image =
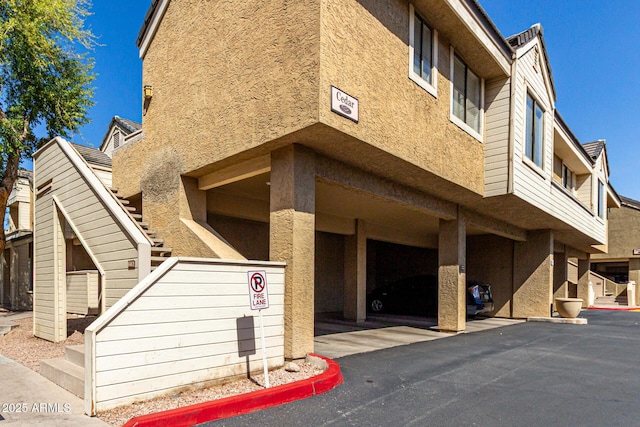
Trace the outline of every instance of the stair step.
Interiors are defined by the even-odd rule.
[[[132,213],[131,216],[133,219],[138,220],[141,222],[142,218],[142,215],[140,214]]]
[[[170,253],[172,252],[172,248],[164,247],[151,247],[151,253],[153,254],[166,253]]]
[[[124,206],[124,207],[128,212],[133,213],[137,211],[137,209],[135,207],[131,206]]]
[[[114,187],[109,187],[109,189],[112,193],[116,194],[118,193],[118,189]]]
[[[40,363],[40,374],[51,381],[79,397],[84,399],[84,369],[70,362],[64,358],[59,358],[55,359],[43,360]]]
[[[163,245],[164,243],[164,239],[160,238],[154,237],[152,238],[151,239],[152,243],[157,247],[159,247]]]
[[[151,259],[151,264],[153,267],[154,263],[156,265],[160,264],[169,258],[169,256],[151,256],[150,261]]]
[[[65,359],[70,362],[84,369],[85,363],[85,349],[84,345],[70,345],[65,347]]]
[[[117,196],[117,198],[120,202],[122,205],[126,206],[130,204],[130,201],[127,199],[121,196]]]

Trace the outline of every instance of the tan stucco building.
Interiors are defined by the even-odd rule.
[[[415,1],[342,0],[211,2],[200,0],[154,0],[137,39],[143,64],[143,128],[112,153],[112,186],[140,212],[148,226],[177,256],[285,261],[284,332],[285,358],[297,359],[313,351],[314,319],[319,313],[338,313],[350,320],[361,321],[367,317],[366,293],[398,278],[429,274],[438,275],[438,327],[454,333],[465,330],[467,279],[491,283],[494,296],[494,316],[522,318],[552,314],[554,296],[568,296],[567,259],[578,258],[577,296],[586,296],[591,255],[607,249],[607,207],[617,207],[620,201],[608,182],[608,168],[601,156],[593,159],[555,110],[556,93],[540,24],[505,39],[475,0]],[[144,253],[112,291],[106,286],[105,308],[111,306],[134,280],[148,274],[150,255]],[[144,238],[131,231],[128,250],[148,251]],[[56,204],[68,222],[76,221],[60,195]],[[60,141],[48,148],[66,150],[68,159],[76,156]],[[41,164],[49,154],[40,152]]]
[[[2,287],[0,291],[0,306],[13,310],[32,310],[32,302],[33,281],[32,272],[33,242],[33,175],[31,171],[19,169],[18,176],[7,202],[7,213],[5,219],[5,228],[6,244],[1,264],[2,280]]]
[[[640,284],[640,233],[640,201],[621,196],[621,209],[611,210],[609,218],[609,239],[608,252],[603,254],[594,254],[592,258],[593,270],[608,279],[619,284],[625,284],[632,280],[636,285]],[[636,298],[635,305],[640,305],[640,299],[636,291]]]

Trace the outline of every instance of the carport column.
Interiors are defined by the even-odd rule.
[[[589,304],[589,285],[590,279],[589,275],[590,269],[590,256],[588,253],[586,259],[578,259],[578,277],[577,294],[577,298],[583,299],[582,307],[587,308]]]
[[[438,328],[445,332],[456,332],[463,331],[466,326],[466,275],[465,271],[466,257],[466,224],[459,215],[457,220],[446,221],[441,219],[439,225],[439,242],[438,297]]]
[[[568,258],[566,252],[554,252],[554,256],[553,275],[554,279],[553,284],[553,298],[562,298],[566,298],[568,295],[568,269],[567,271]],[[554,311],[556,311],[555,306],[555,302],[554,303]]]
[[[628,280],[636,282],[636,292],[635,290],[636,299],[635,304],[640,306],[640,258],[630,258],[629,263]]]
[[[527,240],[522,242],[516,242],[514,246],[514,275],[513,302],[513,317],[517,318],[538,317],[549,317],[551,313],[551,306],[553,283],[553,249],[554,243],[552,230],[540,230],[527,233]]]
[[[290,145],[271,153],[270,219],[270,260],[286,262],[285,277],[284,340],[284,355],[286,359],[298,359],[303,358],[314,350],[314,297],[315,207],[315,166],[313,152],[296,145]]]
[[[364,221],[357,219],[355,222],[355,235],[350,235],[345,237],[345,250],[344,271],[345,275],[344,302],[344,318],[348,320],[354,320],[358,322],[363,322],[366,318],[366,285],[367,253],[367,244],[365,226]]]

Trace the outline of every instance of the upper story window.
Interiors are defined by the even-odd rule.
[[[597,208],[597,212],[599,217],[604,219],[604,185],[602,181],[598,180],[598,197],[597,201],[598,203]]]
[[[543,164],[544,127],[544,112],[537,101],[527,92],[526,109],[526,125],[525,148],[525,155],[537,165],[542,168]]]
[[[573,191],[575,187],[575,174],[566,166],[568,165],[563,164],[562,167],[562,185],[567,189],[571,191]]]
[[[437,96],[437,75],[436,71],[437,61],[437,31],[431,28],[415,11],[413,5],[410,5],[410,27],[409,60],[409,77],[415,82],[434,96]]]
[[[452,67],[452,106],[451,108],[452,120],[475,137],[481,140],[482,108],[482,102],[483,82],[457,55],[453,54]]]

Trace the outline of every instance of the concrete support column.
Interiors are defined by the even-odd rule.
[[[589,284],[590,260],[590,256],[591,255],[587,254],[587,258],[583,259],[578,259],[578,277],[577,294],[577,298],[583,299],[583,303],[582,307],[587,309],[589,302]]]
[[[301,359],[314,350],[314,299],[315,213],[315,162],[313,152],[296,145],[291,145],[275,151],[271,155],[270,220],[270,260],[286,262],[285,277],[285,303],[284,354],[286,359]]]
[[[552,230],[541,230],[527,233],[527,240],[522,242],[516,242],[514,246],[514,269],[513,308],[512,312],[514,318],[541,317],[550,317],[553,291],[553,248],[554,242]]]
[[[464,331],[466,324],[466,275],[465,270],[466,266],[466,225],[463,219],[459,218],[452,221],[440,220],[439,229],[439,246],[438,291],[438,328],[445,332],[455,332]]]
[[[366,289],[367,279],[366,275],[367,263],[367,244],[364,220],[355,220],[355,235],[350,235],[345,237],[345,255],[344,264],[345,282],[344,295],[344,318],[348,320],[353,320],[360,323],[366,319]]]
[[[555,302],[555,298],[566,298],[568,295],[568,258],[566,252],[554,252],[553,279],[553,297]],[[556,311],[554,304],[553,311]]]
[[[635,304],[640,306],[640,258],[629,258],[629,265],[628,280],[636,282],[636,290],[635,294],[636,298]]]

